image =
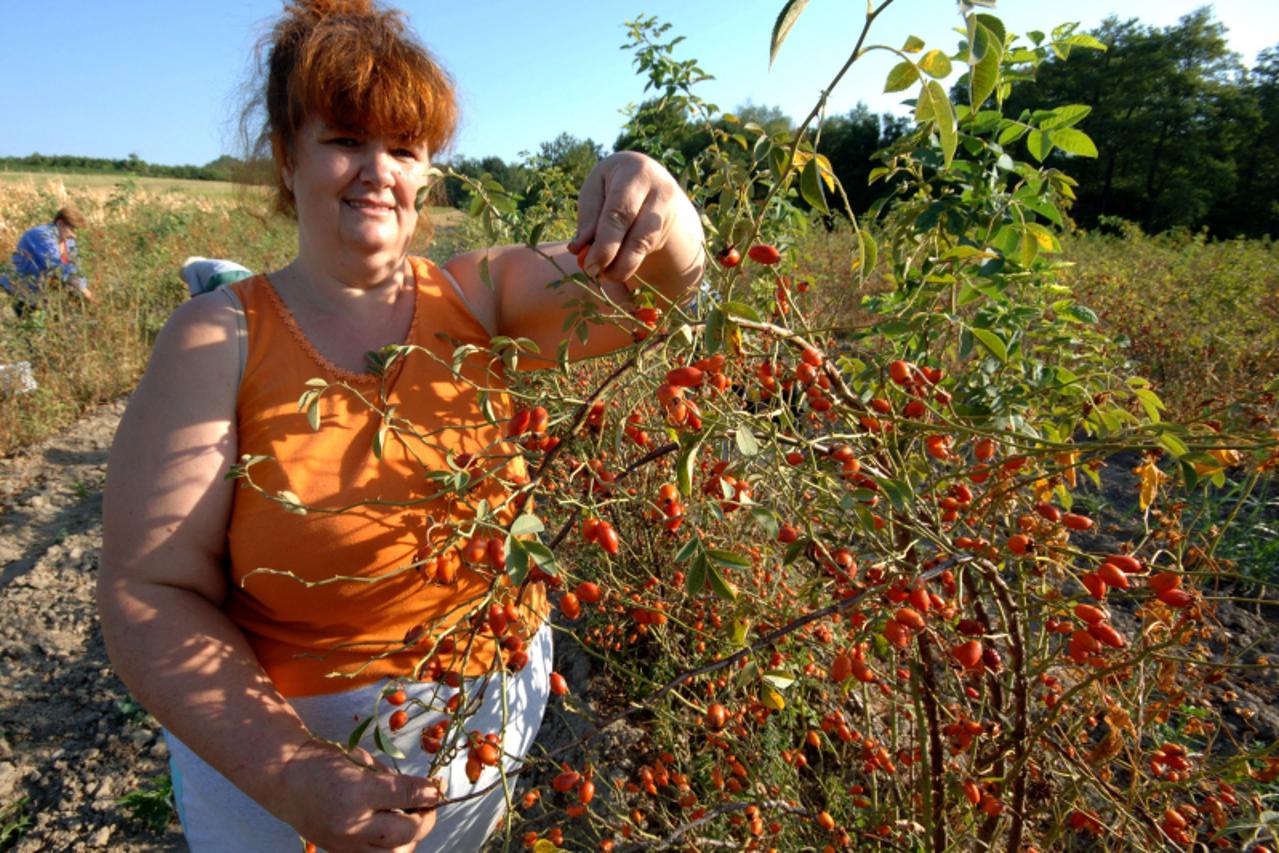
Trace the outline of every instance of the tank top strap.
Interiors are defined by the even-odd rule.
[[[424,344],[435,339],[440,332],[457,341],[487,346],[491,337],[490,332],[480,323],[456,279],[449,273],[426,258],[410,257],[409,261],[417,283],[419,305],[430,309],[417,311],[417,320],[414,331],[416,344]]]

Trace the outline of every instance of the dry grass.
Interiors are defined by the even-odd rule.
[[[56,208],[71,202],[84,212],[88,221],[80,236],[81,264],[98,301],[87,305],[74,294],[54,287],[40,309],[18,318],[7,301],[0,302],[0,363],[30,361],[40,387],[36,392],[0,399],[0,455],[40,439],[78,418],[88,407],[130,391],[146,365],[154,338],[171,312],[188,295],[176,272],[183,258],[191,254],[235,258],[255,269],[270,269],[287,261],[294,247],[291,224],[253,209],[244,197],[183,192],[171,187],[152,191],[133,184],[111,187],[55,177],[44,181],[7,183],[0,198],[0,257],[6,260],[21,233],[33,224],[49,221]]]
[[[0,261],[6,261],[22,233],[34,224],[49,221],[58,207],[71,202],[84,212],[89,223],[80,234],[81,265],[98,300],[89,306],[72,293],[52,291],[39,312],[18,319],[0,292],[0,363],[30,361],[40,387],[35,393],[0,398],[0,456],[38,440],[76,420],[88,407],[131,391],[146,365],[155,336],[173,310],[188,296],[176,272],[183,258],[193,254],[234,259],[255,270],[274,270],[289,261],[296,247],[292,222],[266,212],[266,194],[227,183],[87,175],[0,174]],[[470,248],[457,240],[465,215],[451,208],[432,208],[429,212],[437,232],[431,255]],[[413,250],[428,251],[424,239]]]

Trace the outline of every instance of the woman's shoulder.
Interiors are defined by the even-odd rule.
[[[224,369],[234,371],[238,360],[240,322],[236,305],[220,290],[190,298],[181,304],[168,319],[157,338],[149,371],[177,369],[194,379],[210,374],[219,375]]]

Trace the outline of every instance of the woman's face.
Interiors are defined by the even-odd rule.
[[[330,127],[314,117],[301,127],[290,162],[283,170],[284,183],[294,194],[298,221],[300,255],[324,263],[329,274],[376,283],[400,268],[417,224],[416,193],[428,180],[429,154],[424,145],[413,146],[364,135],[357,131]]]

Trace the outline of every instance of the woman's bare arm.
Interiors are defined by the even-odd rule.
[[[391,813],[388,809],[433,806],[439,793],[427,780],[368,772],[353,765],[337,747],[315,740],[263,671],[244,636],[221,609],[227,592],[226,537],[234,483],[223,478],[237,454],[234,423],[238,360],[234,315],[225,299],[213,294],[184,304],[161,332],[147,373],[128,406],[110,455],[104,513],[104,544],[98,587],[99,610],[108,653],[124,683],[167,729],[263,806],[331,850],[396,849],[425,834],[432,818]]]
[[[621,152],[603,160],[586,180],[579,199],[578,236],[570,243],[543,244],[537,252],[518,244],[462,254],[446,263],[448,270],[457,278],[480,322],[501,336],[526,337],[536,342],[546,364],[553,364],[557,348],[566,335],[564,325],[584,291],[574,284],[552,285],[567,274],[579,272],[575,250],[590,244],[585,260],[588,268],[597,273],[608,299],[629,310],[632,306],[630,292],[642,282],[656,288],[660,308],[679,303],[701,279],[704,269],[703,231],[698,213],[675,180],[655,161],[633,152]],[[571,338],[570,358],[582,358],[609,352],[631,343],[630,333],[624,328],[602,324],[593,327],[586,342]],[[480,273],[481,260],[487,262],[492,289],[484,282]]]

